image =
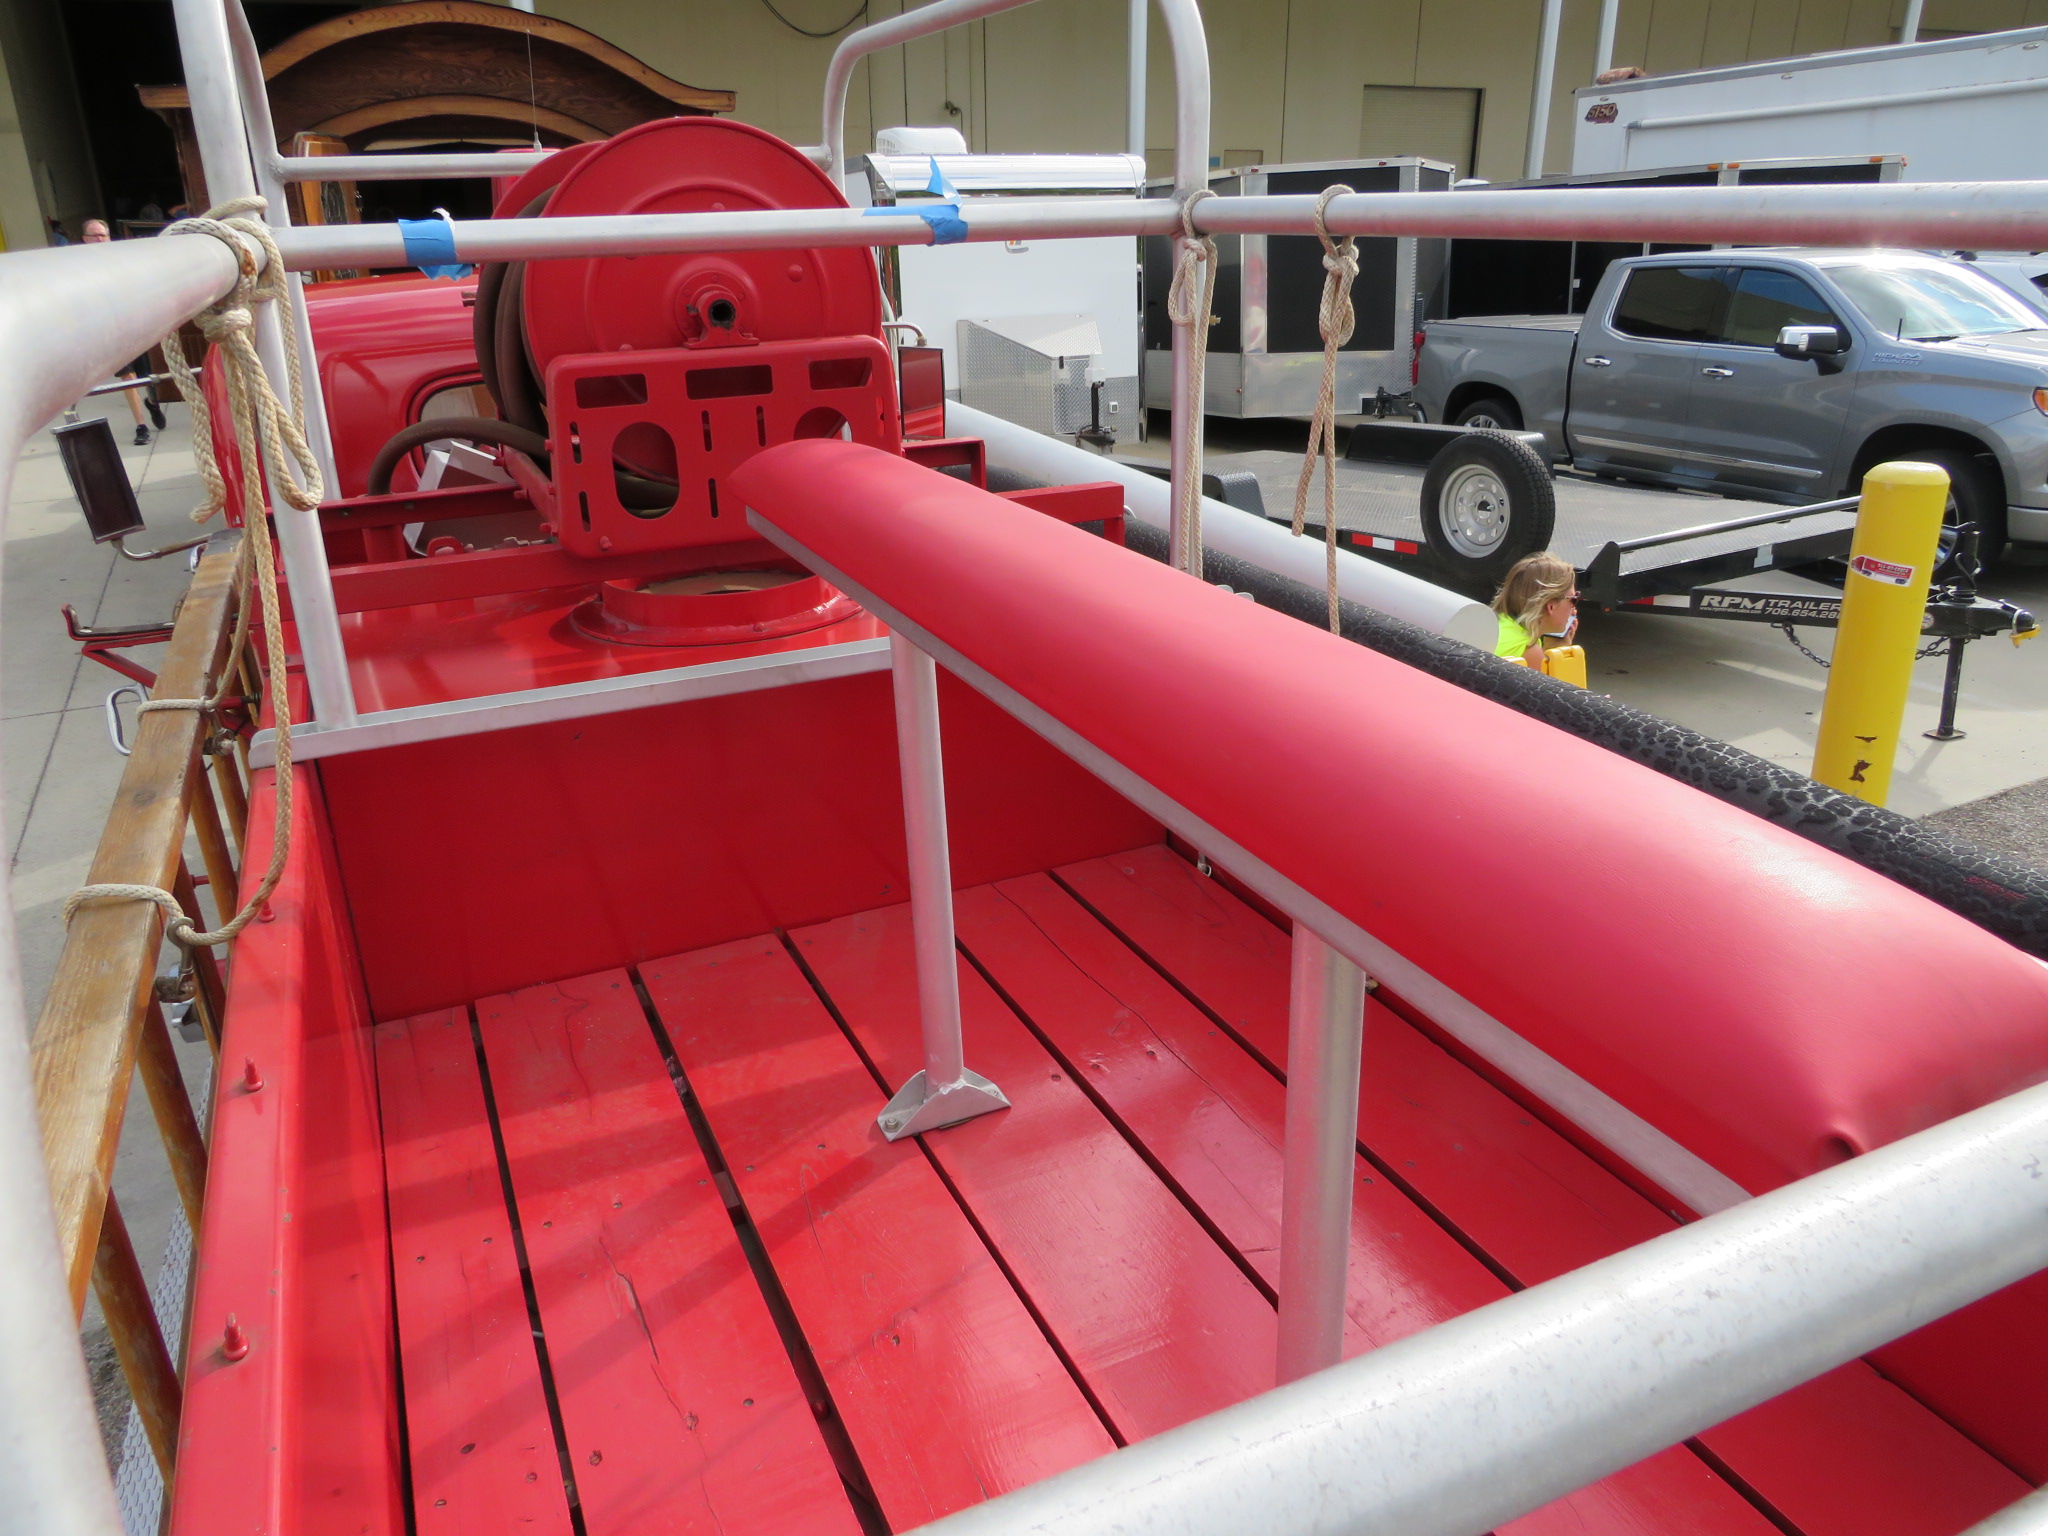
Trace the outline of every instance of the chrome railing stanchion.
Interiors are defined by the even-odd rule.
[[[1362,970],[1298,921],[1293,928],[1284,1148],[1278,1359],[1278,1381],[1283,1384],[1338,1363],[1341,1359],[1352,1214],[1366,978]]]
[[[877,1121],[886,1138],[892,1141],[959,1122],[1009,1105],[996,1085],[965,1067],[953,915],[953,902],[935,666],[932,656],[898,633],[890,638],[894,701],[904,807],[919,1008],[926,1065],[890,1099]]]

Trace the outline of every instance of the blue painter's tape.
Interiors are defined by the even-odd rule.
[[[968,237],[968,226],[958,206],[952,203],[928,204],[921,203],[899,206],[871,207],[863,211],[866,216],[910,215],[922,219],[933,232],[933,244],[940,245],[964,242]]]
[[[407,261],[428,276],[458,278],[466,275],[473,269],[457,257],[452,226],[442,218],[403,220],[398,221]]]

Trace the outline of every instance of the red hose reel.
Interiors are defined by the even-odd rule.
[[[865,248],[841,247],[576,257],[533,262],[523,273],[523,336],[533,373],[544,382],[559,539],[568,550],[586,556],[689,547],[747,539],[741,508],[720,490],[725,476],[762,448],[803,437],[837,437],[899,452],[902,432],[890,357],[881,337],[881,294],[873,261]],[[714,118],[677,118],[641,125],[578,154],[565,171],[549,164],[521,178],[502,200],[499,211],[516,213],[550,191],[539,217],[843,207],[845,201],[828,177],[792,147],[752,126]]]

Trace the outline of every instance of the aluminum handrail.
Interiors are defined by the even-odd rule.
[[[822,125],[825,168],[837,183],[845,176],[845,111],[853,69],[867,55],[1029,4],[1035,0],[937,0],[850,33],[836,48],[826,74]],[[1208,54],[1201,16],[1195,0],[1156,0],[1168,35],[1174,63],[1176,89],[1175,190],[1181,197],[1207,184],[1211,98]]]
[[[1531,190],[1358,194],[1332,199],[1327,224],[1337,234],[1533,239],[1611,239],[1867,246],[2021,248],[2048,244],[2048,181],[2025,182]],[[468,262],[705,250],[931,244],[933,233],[920,219],[867,217],[856,209],[810,209],[751,212],[621,215],[535,220],[456,220],[450,226],[457,253]],[[1180,223],[1175,204],[1163,199],[1006,199],[971,200],[963,207],[968,242],[1175,233]],[[405,265],[404,241],[397,225],[334,225],[280,231],[279,244],[292,269],[356,265]],[[1192,222],[1206,233],[1312,234],[1315,198],[1293,196],[1218,196],[1197,205]]]
[[[0,1500],[10,1530],[29,1536],[115,1536],[121,1529],[83,1365],[55,1230],[33,1092],[10,877],[0,869],[0,1171],[0,1324],[0,1405],[6,1405],[0,1443]],[[180,237],[8,254],[0,289],[0,516],[8,506],[19,453],[33,433],[92,386],[233,288],[237,262],[227,246],[213,239]]]
[[[1769,513],[1747,516],[1614,542],[1609,546],[1619,553],[1629,553],[1693,539],[1794,520],[1806,516],[1852,509],[1860,506],[1861,496],[1851,496],[1803,506],[1781,508]]]
[[[919,1536],[1236,1536],[1475,1536],[1742,1412],[2048,1265],[2048,1085],[2027,1090],[1320,1373],[921,1528]],[[2039,1496],[1990,1521],[1985,1534],[2041,1530]]]

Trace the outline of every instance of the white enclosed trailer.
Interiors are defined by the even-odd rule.
[[[2028,180],[2048,176],[2048,140],[2039,129],[2048,101],[2048,28],[2031,28],[1944,40],[1855,50],[1624,81],[1578,89],[1572,172],[1578,175],[1792,156],[1904,156],[1904,181]]]

